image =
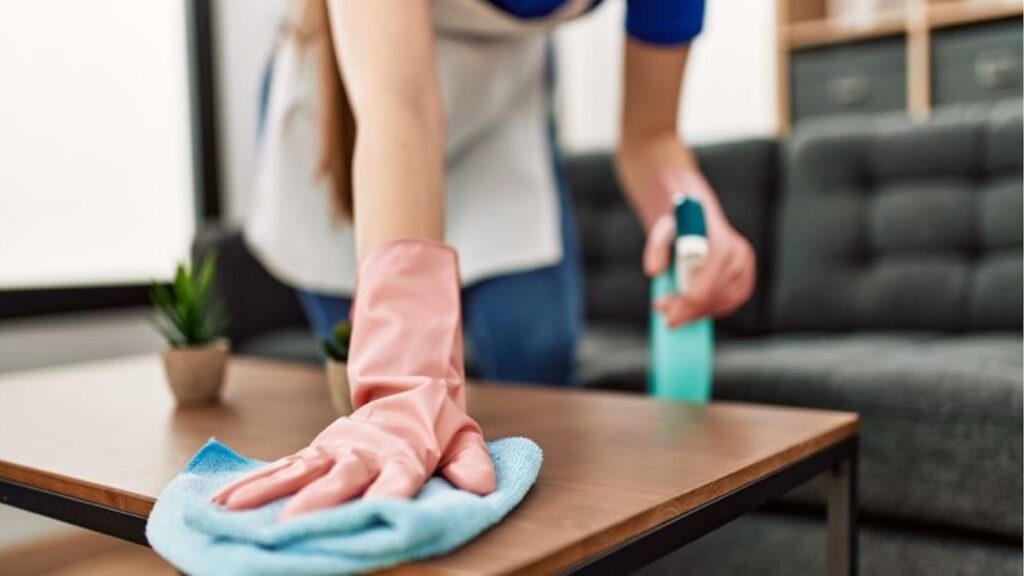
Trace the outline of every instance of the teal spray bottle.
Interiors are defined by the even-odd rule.
[[[652,310],[650,326],[651,359],[648,377],[648,387],[653,396],[664,399],[693,403],[707,403],[711,398],[713,355],[713,324],[710,318],[701,318],[682,326],[670,329],[661,314]],[[691,273],[707,257],[708,245],[704,212],[700,202],[692,196],[678,195],[674,202],[674,215],[676,227],[676,237],[673,248],[672,264],[668,270],[654,279],[651,286],[652,301],[674,293],[685,294]]]

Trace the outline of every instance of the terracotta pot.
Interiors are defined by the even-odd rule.
[[[223,338],[201,346],[174,348],[168,348],[163,353],[163,361],[168,383],[179,406],[203,405],[218,400],[224,377],[226,363],[230,350],[230,342]]]
[[[340,416],[347,416],[352,412],[352,408],[347,370],[347,364],[328,358],[325,363],[325,367],[327,376],[327,384],[332,405],[336,413]]]

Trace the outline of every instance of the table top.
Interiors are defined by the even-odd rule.
[[[697,406],[655,401],[638,395],[481,384],[469,385],[468,406],[489,438],[523,435],[536,441],[545,452],[539,480],[519,507],[504,521],[456,553],[392,572],[462,574],[553,571],[570,565],[769,474],[856,433],[856,414],[806,409],[725,403]],[[165,383],[159,357],[154,355],[0,375],[0,478],[146,516],[161,491],[211,435],[250,457],[269,460],[304,447],[333,417],[322,371],[315,367],[236,357],[230,363],[221,404],[178,410]]]

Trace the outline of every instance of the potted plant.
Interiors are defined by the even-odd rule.
[[[348,415],[352,410],[347,369],[347,362],[352,329],[350,323],[345,320],[334,325],[330,338],[322,341],[322,346],[326,359],[325,365],[326,369],[328,388],[332,404],[338,415]]]
[[[149,293],[156,310],[156,325],[169,344],[162,356],[168,383],[179,405],[184,406],[208,403],[217,400],[221,388],[230,347],[227,339],[222,336],[226,323],[226,316],[220,307],[211,302],[210,293],[216,269],[216,255],[211,253],[204,258],[198,270],[180,263],[170,284],[153,283]]]

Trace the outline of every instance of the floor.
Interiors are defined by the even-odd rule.
[[[0,373],[17,371],[159,351],[163,343],[152,328],[148,308],[131,309],[62,315],[22,320],[0,321]],[[5,558],[5,553],[12,550],[34,550],[33,545],[53,540],[51,549],[65,538],[81,533],[80,529],[0,504],[0,558]],[[52,574],[120,574],[112,571],[123,560],[127,569],[140,553],[130,550],[123,555],[103,560],[113,562],[108,566],[93,564],[82,567],[90,571],[59,571]],[[8,562],[0,562],[4,576],[11,574]],[[159,560],[146,549],[138,548],[154,559]],[[123,574],[139,573],[139,570],[131,570]],[[25,572],[31,575],[44,572]]]
[[[176,576],[176,571],[148,548],[90,532],[76,530],[69,533],[43,539],[0,550],[0,565],[5,576],[133,576],[139,574],[150,576]]]

